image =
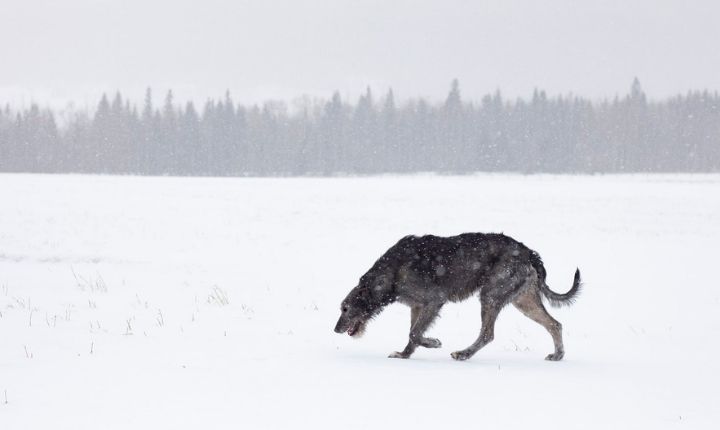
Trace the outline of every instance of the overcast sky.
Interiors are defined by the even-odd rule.
[[[356,97],[367,85],[381,93],[391,86],[401,98],[421,96],[443,99],[453,78],[459,78],[464,98],[475,99],[498,88],[510,96],[529,95],[536,86],[553,94],[570,92],[595,98],[625,94],[636,74],[651,97],[658,98],[695,88],[720,89],[720,1],[612,0],[593,1],[549,0],[434,1],[420,0],[255,0],[0,0],[0,102],[53,104],[57,106],[72,101],[81,106],[95,103],[100,92],[120,90],[138,100],[148,84],[161,93],[172,87],[180,100],[221,96],[228,88],[236,101],[252,103],[267,99],[291,99],[304,94],[327,97],[336,89],[344,96]]]

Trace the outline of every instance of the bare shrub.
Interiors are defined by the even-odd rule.
[[[207,302],[210,304],[215,304],[219,306],[224,306],[229,304],[229,300],[226,292],[217,285],[213,287],[212,292],[208,295]]]

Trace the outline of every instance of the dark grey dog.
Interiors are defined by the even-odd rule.
[[[546,273],[540,256],[520,242],[502,234],[468,233],[453,237],[421,236],[406,236],[389,249],[361,278],[358,286],[352,289],[341,305],[341,314],[334,332],[358,336],[364,332],[367,322],[378,314],[388,305],[397,301],[411,307],[411,326],[408,343],[403,351],[391,354],[390,358],[409,358],[418,346],[437,348],[442,345],[438,339],[424,337],[424,333],[432,325],[446,301],[459,302],[479,291],[482,325],[478,339],[467,348],[450,354],[455,360],[466,360],[493,340],[496,317],[504,306],[511,303],[529,318],[543,326],[552,336],[556,350],[545,359],[555,361],[563,359],[562,326],[546,310],[540,298],[544,296],[553,306],[570,305],[581,288],[580,271],[576,270],[572,288],[565,294],[554,293],[545,283]]]

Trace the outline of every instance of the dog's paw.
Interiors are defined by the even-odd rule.
[[[472,355],[471,353],[465,350],[460,350],[462,351],[456,351],[452,353],[451,352],[451,357],[456,360],[459,361],[463,361],[469,359]]]
[[[409,358],[409,355],[405,354],[404,354],[401,352],[393,352],[387,357],[390,358],[398,358],[405,359]]]
[[[442,347],[442,344],[440,340],[435,338],[423,338],[421,344],[423,347],[428,348],[438,348]]]
[[[561,353],[554,353],[550,354],[545,357],[545,360],[550,361],[561,361],[564,356],[564,352],[559,352]]]

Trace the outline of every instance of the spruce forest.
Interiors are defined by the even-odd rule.
[[[650,101],[636,78],[625,95],[599,101],[573,96],[549,96],[537,89],[530,98],[506,99],[499,91],[477,100],[464,100],[458,80],[453,81],[446,99],[436,103],[414,98],[399,104],[392,90],[376,95],[369,89],[358,100],[344,100],[337,91],[329,100],[300,99],[294,103],[268,102],[261,105],[245,106],[235,103],[229,93],[219,100],[208,100],[201,108],[190,102],[179,106],[170,90],[156,101],[150,88],[140,106],[118,94],[103,96],[91,113],[76,111],[59,122],[57,113],[34,104],[23,110],[6,104],[0,110],[0,172],[87,173],[149,175],[216,176],[285,176],[435,172],[447,174],[482,172],[563,173],[666,172],[720,172],[720,97],[717,92],[695,91],[658,101]]]

